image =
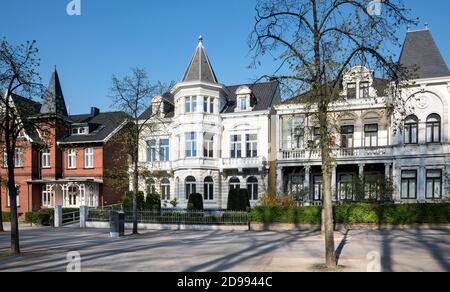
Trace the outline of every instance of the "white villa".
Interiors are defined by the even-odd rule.
[[[188,196],[192,193],[203,194],[206,209],[226,209],[229,190],[235,188],[247,188],[251,204],[256,206],[262,194],[273,191],[300,199],[307,203],[320,204],[322,196],[321,155],[317,147],[320,137],[313,113],[309,112],[302,101],[303,96],[281,101],[279,83],[262,83],[228,86],[219,83],[200,38],[198,46],[182,80],[167,93],[153,98],[151,107],[141,116],[142,122],[157,124],[141,138],[140,163],[155,176],[140,183],[146,193],[159,192],[166,204],[176,198],[180,208],[186,207]],[[388,197],[398,202],[439,201],[448,199],[449,187],[447,176],[450,172],[450,129],[449,124],[450,72],[429,30],[408,32],[399,61],[406,66],[418,66],[417,78],[404,97],[406,108],[410,111],[400,122],[400,128],[392,114],[391,97],[387,93],[388,81],[376,78],[371,68],[354,67],[343,81],[343,101],[333,106],[340,133],[335,138],[335,151],[336,161],[333,173],[333,192],[335,201],[356,199],[355,179],[363,178],[363,187],[366,198],[382,200]],[[393,194],[387,194],[387,185],[393,185]]]

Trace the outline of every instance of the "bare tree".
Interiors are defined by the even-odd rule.
[[[397,33],[401,27],[416,23],[409,16],[409,11],[400,0],[383,0],[377,1],[354,0],[259,0],[256,9],[256,22],[250,38],[250,46],[254,56],[254,65],[258,65],[261,60],[261,56],[269,54],[279,62],[279,66],[274,74],[265,77],[271,80],[278,80],[292,89],[295,94],[308,93],[303,100],[316,116],[320,127],[323,183],[324,187],[323,205],[326,264],[327,268],[337,268],[334,238],[332,202],[332,169],[334,165],[334,158],[332,153],[333,137],[333,124],[330,115],[332,104],[342,98],[341,92],[344,74],[352,67],[358,65],[366,66],[373,69],[385,79],[392,82],[392,100],[400,100],[401,80],[407,78],[407,71],[393,60],[394,54],[388,49],[395,45],[400,45]]]
[[[34,121],[24,118],[26,112],[33,112],[32,106],[28,103],[20,103],[20,105],[14,102],[15,97],[20,96],[30,98],[42,93],[42,88],[37,68],[39,65],[39,60],[37,56],[38,51],[35,45],[35,41],[27,42],[18,46],[11,45],[5,40],[0,41],[0,92],[4,93],[1,98],[0,108],[0,128],[2,140],[1,143],[4,148],[6,160],[5,164],[7,167],[7,187],[10,201],[11,221],[11,253],[15,255],[20,254],[19,234],[17,200],[18,190],[16,186],[15,175],[15,155],[17,143],[20,143],[20,136],[34,126]]]
[[[132,182],[133,200],[133,234],[138,234],[137,224],[138,224],[136,199],[139,188],[139,178],[143,175],[139,165],[139,159],[140,139],[143,134],[147,132],[153,132],[158,125],[157,121],[159,117],[158,113],[149,112],[147,116],[141,119],[141,115],[149,109],[153,95],[164,93],[167,87],[164,83],[158,82],[155,86],[150,83],[147,73],[144,69],[137,68],[133,68],[130,75],[126,76],[121,79],[114,75],[112,76],[111,98],[113,103],[112,107],[126,113],[130,116],[131,125],[125,128],[122,137],[127,139],[130,150],[131,166],[132,164],[131,173]],[[124,178],[124,174],[116,174],[116,178],[120,177]]]

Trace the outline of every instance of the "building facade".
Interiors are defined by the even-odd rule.
[[[182,208],[186,207],[189,194],[198,193],[203,195],[205,208],[212,209],[226,209],[229,190],[236,188],[247,189],[252,206],[257,204],[262,194],[266,193],[274,181],[269,178],[274,176],[276,166],[269,161],[275,161],[274,143],[275,125],[273,106],[280,101],[279,83],[263,83],[226,86],[219,82],[212,67],[200,37],[199,43],[183,78],[168,93],[153,98],[151,107],[141,116],[141,122],[150,125],[141,137],[140,166],[149,171],[150,175],[140,181],[140,187],[147,193],[160,193],[165,206]]]
[[[58,204],[68,208],[76,208],[82,205],[96,207],[118,203],[122,198],[128,187],[128,182],[124,182],[122,187],[114,185],[109,179],[108,171],[118,169],[128,169],[128,158],[116,159],[113,154],[119,146],[115,138],[127,122],[128,116],[120,112],[101,113],[97,108],[92,108],[90,113],[82,115],[69,115],[66,106],[58,74],[55,68],[42,104],[19,96],[12,96],[12,101],[21,118],[32,120],[20,136],[16,145],[15,164],[15,174],[18,191],[18,201],[19,212],[23,213],[44,208],[51,208]],[[4,211],[9,209],[9,198],[7,189],[3,183],[1,189],[2,202]],[[0,170],[2,181],[6,181],[7,170],[5,162]],[[3,161],[7,160],[4,154]]]
[[[345,76],[342,86],[342,102],[334,104],[332,116],[335,121],[337,130],[334,141],[333,155],[336,160],[333,171],[332,185],[334,200],[338,201],[363,199],[392,200],[405,203],[412,202],[429,202],[447,200],[450,191],[448,177],[450,173],[449,107],[450,95],[450,72],[429,30],[421,30],[408,32],[400,58],[400,63],[409,68],[415,68],[415,76],[407,90],[402,91],[402,106],[404,113],[401,117],[394,114],[392,99],[388,92],[389,82],[376,78],[374,72],[365,67],[355,67]],[[321,155],[318,145],[320,138],[317,121],[314,114],[303,102],[304,95],[286,101],[276,106],[277,116],[277,183],[278,191],[309,203],[320,204],[323,196],[321,166]]]

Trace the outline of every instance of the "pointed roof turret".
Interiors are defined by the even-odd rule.
[[[40,112],[41,115],[50,115],[54,114],[65,117],[68,117],[68,113],[63,94],[59,78],[56,67],[56,65],[53,73],[46,92],[44,95],[43,102]]]
[[[427,28],[423,30],[409,31],[407,34],[403,47],[399,62],[405,67],[410,68],[418,67],[418,71],[414,73],[417,74],[419,78],[432,78],[450,76],[450,72],[446,63],[429,29]]]
[[[183,78],[183,82],[190,82],[194,81],[214,83],[218,83],[218,81],[214,71],[212,67],[203,44],[203,39],[201,35],[199,38],[199,42],[188,68]]]

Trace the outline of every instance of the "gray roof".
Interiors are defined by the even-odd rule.
[[[200,82],[218,83],[218,81],[205,50],[203,46],[202,39],[200,36],[199,43],[196,49],[189,65],[183,78],[183,82],[199,81]]]
[[[41,104],[30,99],[17,95],[13,94],[12,99],[17,110],[23,125],[23,127],[27,135],[35,142],[42,142],[40,138],[34,122],[29,119],[40,113]]]
[[[58,74],[56,68],[55,68],[48,86],[47,90],[44,95],[43,99],[43,103],[40,112],[41,115],[58,115],[63,117],[67,117],[68,113],[63,94]]]
[[[253,98],[254,98],[253,109],[252,111],[263,111],[268,109],[272,107],[276,101],[279,86],[279,82],[264,82],[266,83],[245,84],[239,85],[227,86],[227,88],[231,94],[228,98],[229,102],[223,113],[231,113],[235,112],[237,100],[236,91],[239,87],[244,86],[249,87],[252,92]]]
[[[162,96],[163,100],[167,106],[164,107],[164,113],[166,118],[170,118],[174,117],[174,96],[169,91]],[[139,117],[140,120],[146,120],[152,117],[152,106],[149,106]]]
[[[72,135],[65,138],[59,141],[61,144],[72,143],[80,143],[99,142],[103,141],[121,125],[130,117],[126,113],[122,112],[107,112],[105,113],[100,113],[94,116],[90,115],[73,115],[68,118],[75,123],[83,123],[89,126],[91,132],[87,135]]]
[[[447,65],[437,45],[431,33],[428,29],[426,30],[414,31],[408,32],[404,43],[399,62],[403,65],[411,69],[415,68],[418,70],[412,73],[420,78],[432,78],[450,76],[450,73]]]

